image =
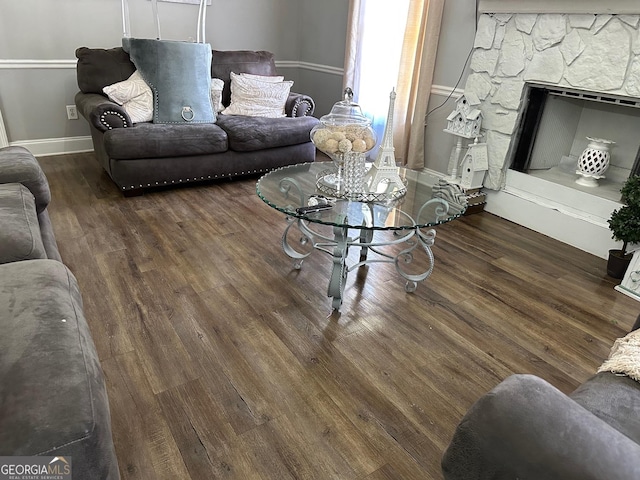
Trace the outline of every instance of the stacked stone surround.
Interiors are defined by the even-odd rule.
[[[525,83],[544,84],[635,98],[640,97],[640,15],[544,14],[482,14],[479,19],[470,67],[471,73],[466,80],[465,93],[474,92],[482,102],[483,122],[489,154],[489,172],[485,179],[485,187],[497,190],[504,186],[507,157],[522,101]]]

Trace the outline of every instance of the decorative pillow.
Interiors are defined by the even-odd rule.
[[[189,42],[132,38],[125,38],[122,46],[128,48],[131,59],[153,92],[154,100],[153,122],[162,124],[203,123],[215,123],[216,116],[213,110],[210,97],[211,81],[211,64],[212,52],[210,44]]]
[[[265,51],[233,50],[228,51],[212,50],[211,78],[221,78],[225,83],[223,94],[223,105],[229,105],[231,96],[230,87],[230,72],[244,72],[261,75],[276,75],[277,72],[273,53]]]
[[[121,105],[129,115],[133,123],[150,122],[153,117],[153,95],[151,90],[137,70],[126,80],[103,88],[104,93],[108,96],[110,100]]]
[[[224,86],[224,81],[220,79],[216,78],[211,78],[211,101],[214,112],[219,113],[225,108],[222,102],[222,97]]]
[[[272,83],[278,83],[284,81],[284,76],[273,76],[259,75],[247,73],[240,73],[240,76],[248,78],[252,80],[261,81]]]
[[[226,115],[243,115],[260,117],[275,118],[285,116],[285,103],[288,98],[293,81],[282,81],[274,82],[253,78],[247,75],[241,75],[231,72],[231,104],[221,112]]]

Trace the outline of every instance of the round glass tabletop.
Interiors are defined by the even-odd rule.
[[[332,162],[313,162],[283,167],[270,172],[259,179],[256,188],[257,194],[265,203],[289,216],[320,224],[357,229],[388,230],[401,230],[428,227],[448,222],[462,215],[466,209],[466,197],[458,186],[452,185],[429,174],[399,167],[399,176],[405,184],[404,188],[391,187],[386,191],[379,191],[372,195],[368,194],[358,195],[357,199],[345,198],[339,194],[339,189],[332,190],[326,183],[327,172],[331,171]],[[332,206],[324,210],[307,213],[298,212],[297,208],[324,202],[328,201]]]

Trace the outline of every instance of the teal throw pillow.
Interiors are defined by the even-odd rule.
[[[216,119],[211,103],[210,91],[211,87],[211,64],[212,52],[210,44],[162,40],[129,38],[124,38],[122,47],[129,52],[130,58],[153,93],[154,101],[153,123],[214,123]]]

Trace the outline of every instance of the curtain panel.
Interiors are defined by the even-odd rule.
[[[400,64],[396,86],[396,99],[394,107],[394,144],[396,160],[413,169],[422,169],[424,165],[424,139],[425,121],[431,88],[444,5],[444,0],[410,0],[407,20],[400,57]],[[359,74],[359,59],[366,46],[361,44],[360,40],[367,0],[350,0],[345,57],[344,86],[352,86],[357,89],[360,81]]]

